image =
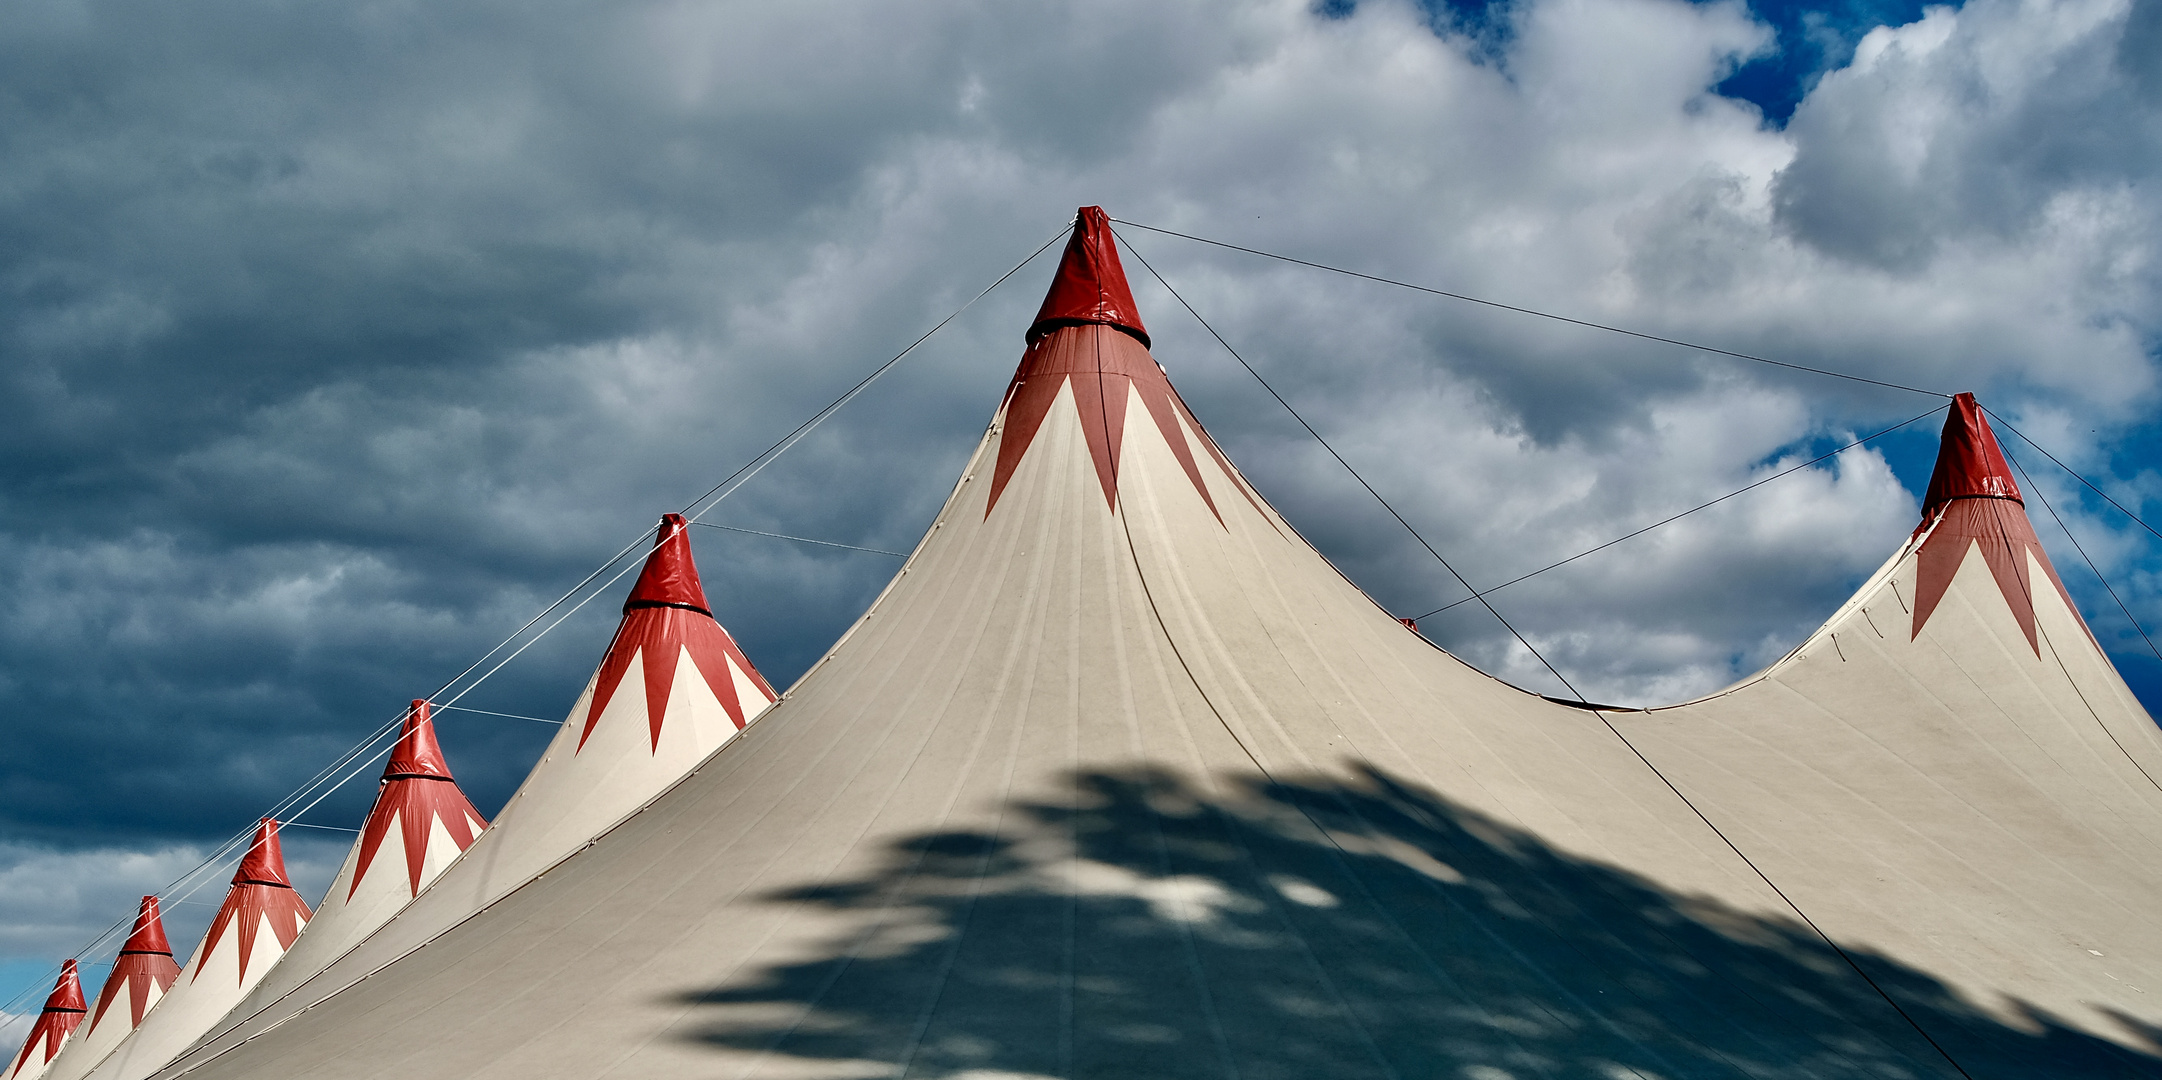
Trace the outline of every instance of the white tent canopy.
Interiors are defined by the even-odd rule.
[[[2116,1076],[2162,1072],[2162,936],[2153,917],[2162,865],[2162,740],[2059,589],[1979,411],[1956,402],[1924,525],[1822,628],[1773,668],[1704,700],[1644,712],[1570,708],[1486,678],[1408,630],[1337,573],[1247,484],[1200,428],[1151,356],[1100,210],[1085,209],[1006,399],[935,524],[874,606],[766,718],[593,842],[518,888],[445,890],[488,840],[372,941],[161,1075],[203,1078],[991,1076],[1481,1077]]]

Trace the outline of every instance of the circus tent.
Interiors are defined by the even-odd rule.
[[[260,823],[233,876],[229,890],[197,949],[163,995],[132,1030],[99,1056],[64,1054],[47,1075],[54,1080],[72,1080],[85,1076],[147,1075],[196,1040],[266,975],[298,937],[312,912],[294,889],[286,870],[276,821],[265,818]]]
[[[12,1060],[4,1075],[7,1080],[34,1080],[45,1072],[83,1020],[88,1009],[80,986],[77,960],[69,959],[63,962],[54,989],[49,995],[24,1044]]]
[[[196,1077],[1223,1076],[2151,1076],[2162,1031],[2162,740],[2059,586],[1985,418],[1969,397],[1954,400],[1920,526],[1832,617],[1781,662],[1715,695],[1663,709],[1621,710],[1557,702],[1497,682],[1436,648],[1364,596],[1295,532],[1213,443],[1156,362],[1101,210],[1085,208],[993,422],[923,541],[866,614],[751,732],[722,694],[761,704],[750,668],[705,667],[689,642],[711,622],[666,523],[608,658],[534,777],[465,858],[367,943],[159,1074]],[[679,707],[711,718],[720,737],[669,745]],[[644,667],[678,640],[692,662]],[[598,747],[609,764],[572,773]]]

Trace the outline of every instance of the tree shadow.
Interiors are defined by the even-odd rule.
[[[838,1075],[1290,1078],[1957,1077],[1946,1053],[1971,1077],[2154,1077],[2162,1061],[2015,1004],[2009,1023],[1980,1010],[1929,975],[1879,955],[1848,951],[1899,1009],[1802,923],[1752,914],[1552,849],[1530,834],[1373,771],[1356,781],[1256,782],[1213,796],[1171,773],[1135,770],[1076,775],[1067,805],[1009,805],[995,834],[945,831],[894,845],[876,875],[772,895],[851,915],[861,930],[812,960],[771,968],[677,1000],[695,1008],[692,1039]],[[2154,1048],[2162,1031],[2120,1015],[2126,1038]]]

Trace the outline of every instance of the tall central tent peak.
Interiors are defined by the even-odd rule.
[[[278,822],[266,817],[258,823],[252,841],[239,863],[226,896],[201,943],[161,1000],[106,1054],[64,1055],[49,1075],[52,1080],[92,1076],[102,1080],[143,1080],[205,1034],[269,972],[299,935],[313,913],[293,887],[283,859]],[[87,1042],[78,1049],[91,1051]]]
[[[2007,459],[1973,393],[1955,395],[1940,437],[1940,450],[1924,499],[1921,520],[1914,533],[1922,539],[1917,555],[1916,601],[1912,612],[1910,637],[1919,637],[1970,552],[1978,550],[2030,646],[2039,657],[2030,562],[2037,564],[2076,619],[2078,610],[2038,540]]]
[[[53,991],[49,995],[25,1042],[5,1074],[6,1080],[33,1080],[42,1075],[81,1023],[86,1013],[86,1003],[80,987],[78,965],[76,959],[66,959],[63,963]]]
[[[677,513],[662,517],[653,548],[623,607],[624,619],[603,661],[578,740],[581,749],[591,737],[635,657],[642,660],[646,710],[653,748],[658,752],[679,657],[687,656],[738,730],[756,713],[746,713],[736,674],[746,675],[764,706],[778,697],[713,617],[694,562],[688,538],[688,521]]]
[[[985,516],[993,512],[1058,401],[1071,401],[1108,507],[1115,513],[1129,401],[1138,396],[1163,441],[1220,525],[1223,519],[1203,479],[1192,444],[1197,441],[1237,489],[1259,509],[1250,491],[1184,404],[1149,351],[1149,341],[1122,267],[1108,217],[1099,206],[1079,209],[1074,228],[1043,304],[1026,335],[1027,348],[1001,404],[999,443]]]
[[[1922,523],[1916,530],[1917,535],[1954,500],[1972,498],[1997,498],[2025,504],[2010,467],[1979,404],[1971,392],[1955,394],[1940,439],[1940,452],[1923,500]]]
[[[1117,253],[1108,215],[1100,206],[1080,207],[1069,241],[1043,303],[1025,336],[1031,345],[1059,327],[1098,324],[1112,326],[1134,337],[1146,349],[1152,342],[1143,325]]]
[[[162,923],[159,900],[156,896],[143,896],[131,933],[121,949],[89,1018],[74,1040],[70,1057],[94,1062],[104,1057],[143,1022],[150,1009],[162,1000],[180,974]]]

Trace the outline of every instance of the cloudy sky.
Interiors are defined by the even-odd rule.
[[[2161,523],[2162,0],[1845,0],[1765,6],[1661,0],[1364,1],[607,3],[17,0],[0,26],[0,875],[0,994],[43,993],[47,968],[173,879],[417,695],[433,692],[667,512],[684,506],[1017,263],[1088,202],[1131,220],[1484,297],[1935,391],[1967,390],[2149,520]],[[1512,578],[1919,414],[1940,401],[1484,309],[1127,228],[1124,236],[1476,585]],[[1715,688],[1777,657],[1831,610],[1912,528],[1938,425],[1935,418],[1493,597],[1588,697],[1649,705]],[[705,520],[889,551],[912,547],[994,408],[1051,269],[1049,254],[991,293]],[[1465,594],[1132,259],[1128,262],[1160,358],[1204,422],[1290,520],[1392,611],[1419,615]],[[699,529],[696,550],[719,614],[776,684],[799,675],[896,569],[891,556]],[[564,714],[612,630],[621,582],[462,699],[470,707],[548,718]],[[2162,546],[2015,439],[2006,440],[2128,605],[2162,631]],[[450,712],[440,722],[451,761],[484,811],[500,805],[553,729],[527,720]],[[2162,702],[2162,669],[2037,501],[2028,500],[2065,579],[2152,709]],[[1429,634],[1487,670],[1540,690],[1557,689],[1475,604],[1426,619]],[[346,835],[290,832],[299,876],[327,883]],[[364,811],[372,769],[302,818],[350,828]],[[175,943],[196,939],[223,882],[171,910]]]

